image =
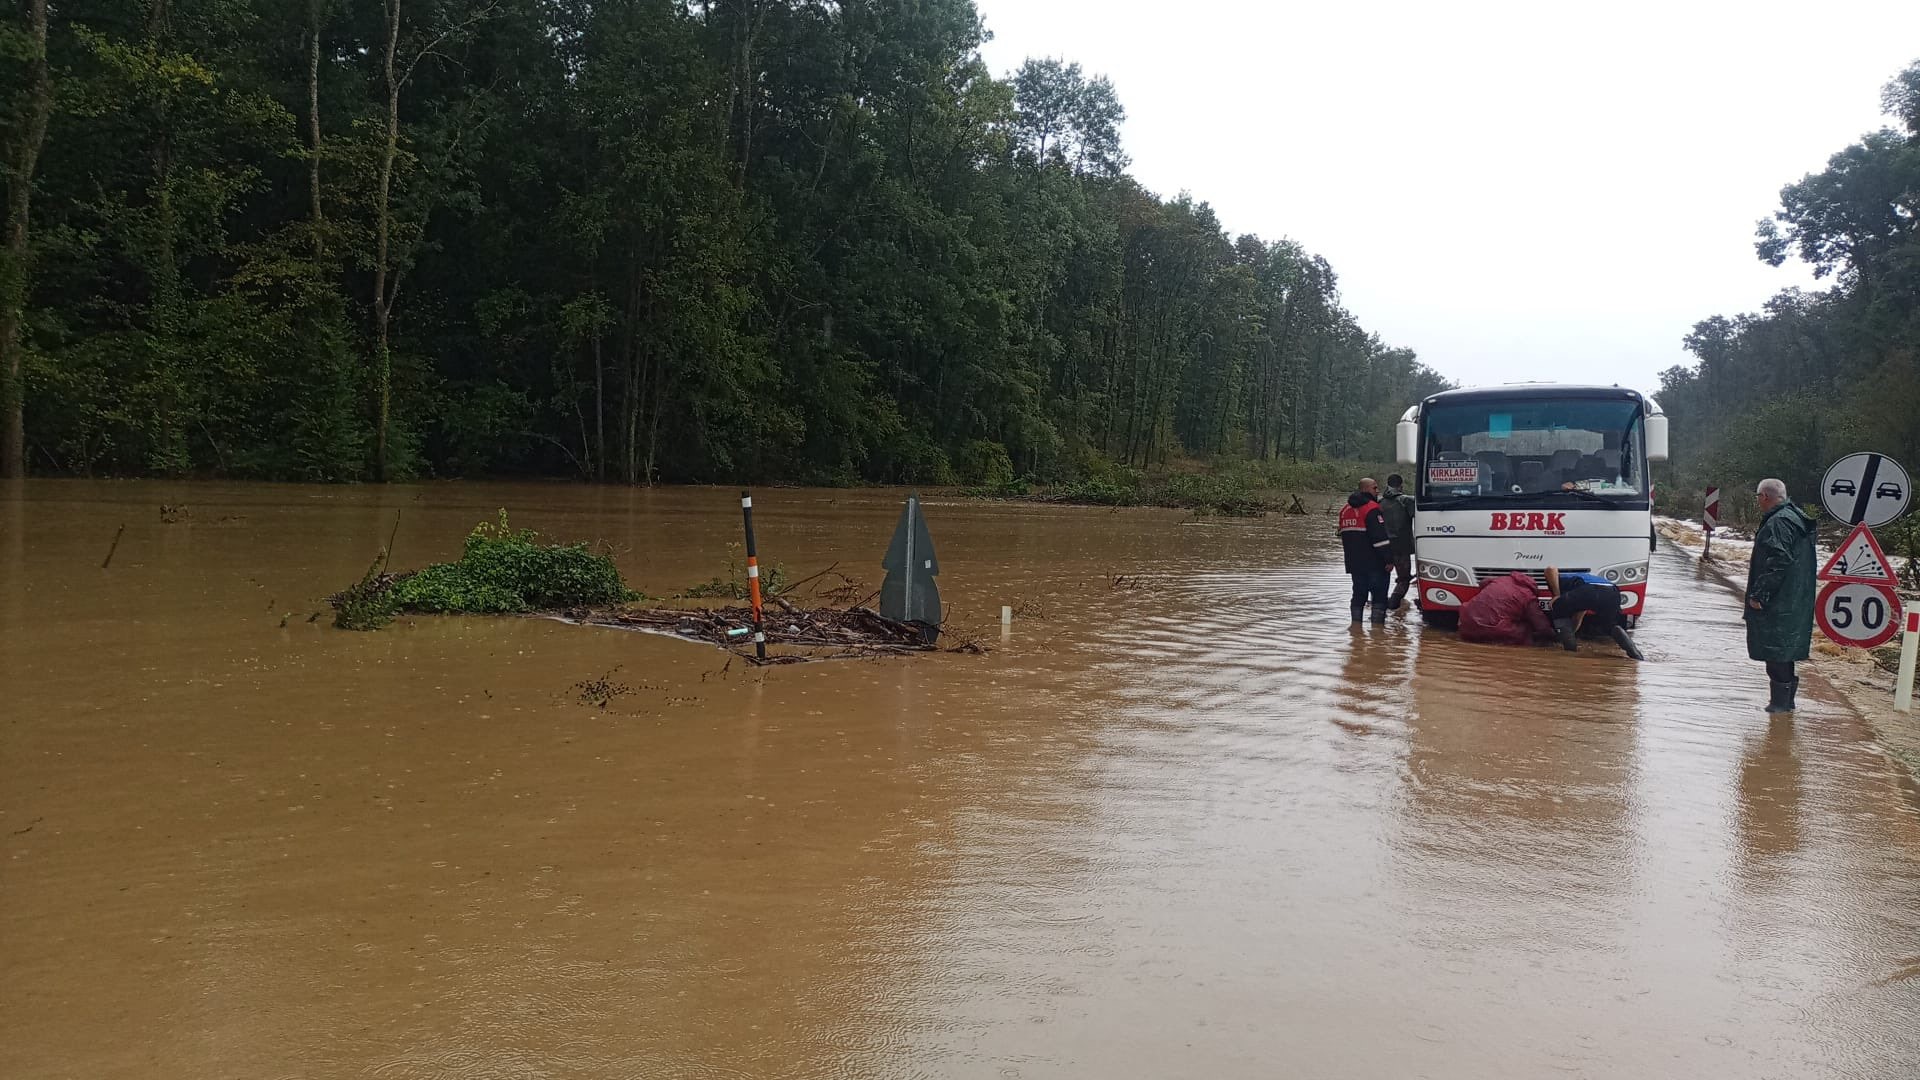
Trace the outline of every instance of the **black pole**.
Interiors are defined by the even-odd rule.
[[[752,501],[750,492],[743,490],[741,497],[745,535],[748,587],[752,618],[756,658],[764,660],[766,656],[765,637],[762,626],[762,594],[753,522]]]

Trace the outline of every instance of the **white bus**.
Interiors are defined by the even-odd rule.
[[[1456,626],[1461,607],[1488,581],[1519,570],[1531,576],[1544,599],[1546,566],[1597,573],[1620,585],[1623,611],[1634,624],[1644,611],[1653,528],[1651,463],[1667,460],[1667,420],[1653,399],[1620,387],[1523,384],[1437,393],[1406,411],[1396,430],[1396,457],[1414,472],[1408,479],[1418,505],[1413,522],[1422,617],[1431,625]]]

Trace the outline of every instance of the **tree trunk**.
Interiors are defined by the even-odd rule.
[[[310,0],[308,13],[309,17],[308,93],[309,181],[314,254],[316,259],[323,258],[325,253],[323,234],[324,220],[321,195],[320,164],[322,145],[319,98],[320,36],[323,0]]]
[[[377,402],[375,467],[377,480],[387,481],[391,390],[391,364],[389,330],[390,302],[387,282],[391,216],[390,198],[392,171],[397,154],[399,90],[395,67],[400,21],[400,0],[385,0],[388,20],[383,69],[387,88],[387,126],[379,174],[376,210],[376,256],[374,272],[373,297],[376,337],[374,364]]]
[[[647,486],[653,486],[657,470],[657,449],[659,428],[667,395],[669,372],[667,368],[667,353],[660,351],[659,370],[652,380],[654,400],[648,425],[645,477]]]
[[[0,477],[25,476],[24,390],[22,371],[21,323],[29,287],[29,218],[32,183],[46,135],[51,108],[50,74],[47,59],[48,18],[46,0],[27,0],[30,88],[24,124],[6,167],[10,173],[5,233],[6,255],[0,270],[0,414],[4,428],[0,433]]]
[[[593,460],[596,480],[604,482],[606,478],[605,454],[606,450],[604,414],[605,400],[604,361],[602,347],[602,334],[596,329],[593,334],[592,343],[594,366],[596,411]]]
[[[157,216],[159,221],[159,251],[157,260],[154,305],[157,325],[168,334],[174,332],[179,303],[179,278],[176,254],[176,226],[170,179],[170,98],[162,96],[157,120],[158,136],[151,154]],[[150,45],[158,55],[163,53],[167,16],[166,0],[153,0],[150,8],[147,29]]]

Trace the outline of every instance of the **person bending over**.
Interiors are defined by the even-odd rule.
[[[1566,651],[1578,651],[1577,634],[1585,622],[1590,622],[1610,637],[1632,660],[1641,661],[1644,657],[1627,631],[1621,609],[1621,592],[1618,586],[1599,575],[1583,572],[1562,572],[1553,566],[1545,570],[1549,591],[1554,598],[1548,612],[1554,634]]]
[[[1473,643],[1530,645],[1538,638],[1551,637],[1552,629],[1539,603],[1535,584],[1527,574],[1515,570],[1505,576],[1491,580],[1462,608],[1459,623],[1459,639]]]

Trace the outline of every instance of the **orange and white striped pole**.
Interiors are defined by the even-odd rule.
[[[761,660],[766,658],[765,637],[762,625],[762,593],[753,521],[752,499],[749,491],[743,491],[741,498],[744,521],[748,586],[756,657]]]

